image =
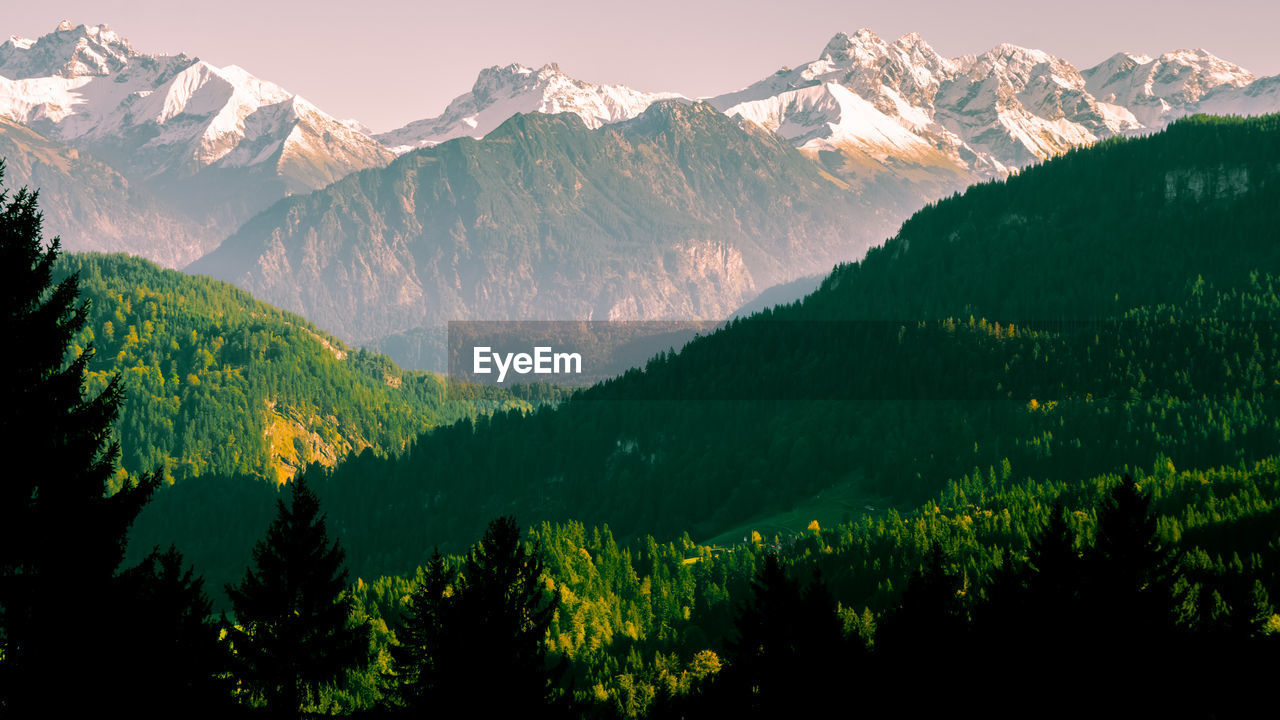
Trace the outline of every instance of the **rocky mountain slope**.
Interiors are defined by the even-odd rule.
[[[287,199],[253,220],[189,270],[232,281],[274,304],[299,312],[346,339],[360,342],[418,327],[465,319],[716,319],[725,317],[762,288],[826,270],[839,260],[857,256],[889,232],[904,209],[871,190],[859,194],[815,166],[784,141],[754,125],[730,119],[707,104],[657,103],[636,119],[592,130],[573,113],[517,115],[480,141],[463,138],[405,155],[386,168],[361,172],[314,194]]]
[[[24,126],[0,117],[0,157],[5,163],[4,183],[11,191],[23,187],[39,189],[46,237],[60,236],[64,248],[76,251],[122,251],[146,256],[168,267],[181,267],[221,242],[221,236],[159,200],[143,186],[131,182],[111,167],[90,154],[47,139]]]

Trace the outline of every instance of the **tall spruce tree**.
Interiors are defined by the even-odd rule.
[[[121,598],[117,574],[124,555],[128,529],[160,481],[156,475],[118,480],[118,491],[110,492],[120,451],[110,432],[124,398],[118,376],[100,393],[85,397],[85,370],[93,354],[92,345],[77,351],[73,342],[86,323],[88,304],[79,299],[78,278],[74,275],[54,285],[52,278],[61,243],[56,236],[45,246],[37,193],[22,189],[11,196],[2,187],[3,167],[0,162],[0,333],[6,347],[0,358],[0,459],[0,648],[3,654],[0,700],[17,717],[64,710],[73,711],[91,703],[100,709],[128,698],[122,675],[134,671],[115,662],[118,637],[110,625]],[[90,612],[86,602],[101,612]]]
[[[355,624],[350,619],[352,608],[342,550],[337,541],[330,541],[318,499],[308,486],[305,477],[300,476],[289,485],[290,503],[278,499],[277,516],[253,551],[254,562],[239,585],[227,585],[237,624],[230,631],[238,678],[274,713],[296,715],[321,686],[340,680],[346,670],[367,665],[370,657],[370,627],[367,623]]]
[[[1107,495],[1099,510],[1095,544],[1085,556],[1086,573],[1081,582],[1083,590],[1079,610],[1094,636],[1110,646],[1110,651],[1095,660],[1096,667],[1109,671],[1108,678],[1122,678],[1111,691],[1136,696],[1135,687],[1155,681],[1152,668],[1178,652],[1174,621],[1171,556],[1160,541],[1149,495],[1143,491],[1129,474]]]

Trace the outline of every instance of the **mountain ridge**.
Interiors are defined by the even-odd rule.
[[[717,319],[732,312],[758,288],[827,269],[839,259],[863,251],[891,222],[838,180],[823,173],[776,135],[723,116],[707,105],[668,101],[652,105],[638,118],[592,130],[574,113],[516,115],[483,139],[460,138],[403,155],[386,168],[362,172],[312,195],[293,197],[254,219],[214,252],[188,268],[235,282],[282,306],[297,310],[356,342],[454,319]]]

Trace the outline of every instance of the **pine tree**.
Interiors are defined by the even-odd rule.
[[[112,623],[130,629],[127,642],[121,643],[114,662],[137,669],[147,680],[146,689],[128,700],[130,714],[140,717],[169,715],[180,709],[197,707],[207,714],[228,714],[233,710],[230,659],[220,637],[223,623],[212,619],[212,603],[204,590],[204,582],[183,564],[182,555],[173,546],[166,552],[153,551],[140,565],[122,574],[120,582],[123,595],[129,599]]]
[[[563,667],[550,665],[543,644],[558,601],[543,587],[543,562],[540,545],[526,547],[514,518],[504,516],[491,522],[482,540],[470,550],[456,578],[437,555],[414,594],[412,615],[405,633],[410,645],[402,654],[401,675],[408,680],[407,697],[410,707],[428,713],[466,712],[478,717],[545,717],[561,711],[556,681]]]
[[[409,598],[407,618],[398,638],[399,644],[394,653],[399,673],[401,699],[404,705],[416,714],[428,714],[431,707],[447,694],[449,688],[440,686],[438,681],[442,673],[435,663],[436,655],[448,655],[442,650],[448,628],[444,626],[451,589],[458,575],[449,568],[443,556],[436,550]]]
[[[1172,569],[1169,555],[1160,543],[1150,499],[1127,473],[1121,483],[1112,489],[1099,512],[1096,540],[1085,561],[1086,573],[1081,583],[1084,589],[1078,610],[1091,633],[1110,649],[1105,655],[1095,658],[1095,665],[1104,670],[1111,670],[1110,677],[1126,679],[1109,690],[1136,698],[1145,682],[1155,682],[1153,667],[1178,653],[1174,622]]]
[[[318,499],[301,475],[290,484],[290,503],[278,499],[277,516],[253,552],[254,563],[238,586],[227,585],[237,624],[230,632],[238,678],[276,714],[297,714],[320,687],[340,679],[348,669],[365,666],[370,657],[370,629],[367,623],[350,623],[351,607],[343,551],[336,541],[330,542]]]
[[[1112,489],[1099,513],[1096,541],[1088,557],[1088,575],[1083,582],[1087,587],[1086,606],[1096,614],[1097,629],[1115,638],[1125,637],[1137,642],[1170,627],[1172,617],[1171,562],[1158,537],[1156,519],[1148,496],[1143,493],[1131,476],[1126,474],[1121,483]]]
[[[957,648],[972,647],[966,609],[963,603],[964,578],[951,567],[951,560],[936,541],[920,569],[912,575],[897,607],[887,612],[878,628],[876,639],[876,686],[880,692],[877,703],[888,703],[887,698],[913,692],[921,675],[930,679],[930,694],[913,697],[911,712],[917,714],[927,714],[941,710],[950,700],[949,694],[971,680],[972,666],[956,661]]]
[[[119,490],[110,492],[120,452],[110,433],[124,399],[118,376],[99,394],[88,398],[82,390],[93,347],[75,353],[72,342],[86,323],[88,304],[79,300],[78,278],[73,275],[54,285],[53,270],[61,248],[56,236],[45,248],[37,193],[22,189],[10,198],[0,182],[0,333],[6,348],[0,360],[0,456],[5,460],[0,482],[0,642],[3,676],[0,697],[18,717],[56,708],[70,710],[89,702],[100,708],[122,697],[120,686],[128,669],[113,661],[116,636],[105,627],[120,599],[116,574],[123,559],[128,529],[160,481],[156,475],[118,481]],[[69,677],[78,684],[74,692],[66,692]],[[87,612],[86,598],[101,612]]]
[[[520,528],[513,517],[507,516],[492,521],[481,541],[468,553],[456,594],[455,606],[459,611],[455,616],[456,628],[473,628],[478,650],[482,653],[468,670],[468,679],[482,694],[497,678],[503,681],[504,693],[487,704],[496,711],[507,712],[522,709],[533,714],[544,714],[555,699],[557,668],[549,668],[544,643],[558,600],[545,589],[542,578],[544,567],[540,544],[528,546],[522,541]],[[476,684],[486,673],[489,677],[483,683]]]

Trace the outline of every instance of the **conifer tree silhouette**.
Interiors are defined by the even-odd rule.
[[[844,640],[834,601],[819,573],[804,589],[798,581],[789,577],[775,554],[768,554],[751,584],[751,596],[739,607],[735,623],[736,636],[726,642],[724,653],[726,665],[700,705],[700,714],[711,716],[723,713],[760,717],[782,717],[821,711],[847,690],[863,650]]]
[[[973,669],[956,657],[957,649],[969,647],[970,636],[966,609],[961,599],[965,580],[950,567],[949,559],[939,544],[934,542],[920,569],[912,575],[897,607],[887,612],[878,627],[876,637],[876,686],[880,692],[877,702],[893,705],[888,698],[911,693],[922,675],[929,678],[931,692],[912,696],[911,712],[922,713],[940,710],[947,706],[951,692],[964,685],[967,674]]]
[[[449,594],[458,577],[436,549],[408,601],[408,611],[404,625],[398,634],[399,646],[392,650],[398,668],[400,696],[403,705],[415,715],[426,715],[446,697],[449,689],[440,685],[439,681],[443,673],[436,663],[436,656],[448,657],[443,645],[448,638],[445,623],[448,617]]]
[[[1121,482],[1111,490],[1099,512],[1096,539],[1093,547],[1085,556],[1085,576],[1081,582],[1083,596],[1080,611],[1088,631],[1107,652],[1099,654],[1095,664],[1117,680],[1112,692],[1136,699],[1139,687],[1154,679],[1154,667],[1177,651],[1173,617],[1170,556],[1161,545],[1150,499],[1126,473]]]
[[[135,668],[146,677],[146,689],[132,694],[127,704],[131,714],[138,717],[159,717],[198,708],[209,716],[233,713],[230,657],[219,637],[224,624],[213,619],[211,602],[204,589],[204,581],[183,565],[182,555],[173,547],[164,552],[154,551],[139,565],[122,574],[120,580],[123,597],[128,598],[112,623],[128,630],[128,641],[121,643],[115,663]]]
[[[78,351],[73,342],[86,323],[88,304],[79,300],[78,280],[74,275],[54,285],[54,265],[61,251],[58,237],[44,245],[37,193],[22,189],[10,197],[0,181],[0,333],[6,348],[0,356],[0,454],[5,462],[0,481],[0,700],[14,716],[31,716],[57,710],[76,711],[91,703],[98,710],[121,698],[118,685],[129,670],[114,662],[116,635],[107,627],[119,597],[116,573],[124,557],[128,529],[160,481],[156,475],[118,480],[112,493],[120,449],[110,432],[124,399],[118,375],[98,395],[86,397],[82,388],[93,345]],[[86,612],[85,599],[90,598],[103,613]]]
[[[253,551],[254,563],[238,586],[226,586],[234,609],[236,624],[230,631],[238,678],[277,715],[296,715],[319,687],[338,680],[346,670],[366,665],[370,656],[370,628],[367,622],[356,625],[350,622],[352,601],[345,593],[348,584],[343,551],[337,541],[330,542],[318,499],[302,475],[289,484],[290,503],[278,499],[276,517]]]
[[[410,708],[425,714],[463,712],[478,717],[547,717],[565,714],[568,697],[556,686],[564,666],[549,663],[543,642],[559,600],[543,586],[543,562],[540,546],[525,546],[519,528],[513,517],[502,517],[491,522],[482,540],[470,550],[459,573],[450,572],[437,554],[413,596],[405,636],[409,643],[401,653],[401,676],[406,678],[406,700]]]

